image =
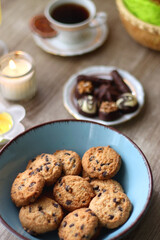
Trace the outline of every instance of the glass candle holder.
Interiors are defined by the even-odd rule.
[[[9,100],[15,101],[24,100],[28,100],[32,98],[35,95],[37,87],[35,75],[35,69],[34,62],[32,58],[28,53],[21,51],[14,51],[16,52],[12,52],[5,55],[0,58],[0,87],[1,93],[3,97]]]

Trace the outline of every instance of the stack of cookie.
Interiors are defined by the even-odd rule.
[[[19,214],[20,221],[24,229],[29,233],[33,235],[41,234],[58,229],[58,233],[61,240],[84,239],[92,239],[96,237],[100,231],[101,226],[110,229],[116,228],[126,222],[130,214],[132,207],[130,201],[119,183],[111,178],[119,171],[121,164],[121,157],[116,151],[109,146],[106,147],[93,147],[84,153],[82,160],[76,152],[68,150],[58,150],[52,154],[48,154],[44,153],[29,161],[27,168],[24,172],[18,174],[12,185],[11,192],[11,197],[16,206],[21,208]],[[52,188],[52,196],[46,196],[44,189]]]

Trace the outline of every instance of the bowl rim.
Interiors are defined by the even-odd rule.
[[[153,34],[159,34],[160,36],[160,26],[157,26],[143,21],[132,14],[126,7],[123,1],[124,0],[116,0],[116,3],[120,14],[123,14],[123,17],[133,25],[138,27],[142,30],[148,31],[149,32]]]
[[[0,151],[0,156],[6,151],[9,146],[19,138],[31,131],[42,127],[48,125],[58,123],[69,122],[73,122],[88,123],[95,125],[99,125],[109,129],[121,135],[127,139],[128,139],[131,144],[138,150],[143,159],[145,166],[146,166],[149,179],[149,192],[148,194],[146,203],[143,209],[140,214],[134,221],[131,225],[124,230],[115,237],[114,237],[109,240],[114,240],[118,239],[123,236],[130,232],[139,222],[143,216],[144,216],[148,209],[150,205],[151,204],[149,204],[152,197],[153,191],[153,177],[150,165],[147,159],[142,151],[134,141],[132,140],[127,136],[118,130],[112,127],[99,123],[86,120],[66,119],[59,119],[61,120],[57,120],[45,122],[34,126],[28,129],[21,133],[11,140],[4,146],[2,148]],[[31,240],[29,238],[25,237],[19,233],[10,226],[7,223],[2,217],[0,214],[0,222],[12,233],[17,236],[21,239],[27,240]]]

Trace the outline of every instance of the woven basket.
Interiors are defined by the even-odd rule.
[[[137,18],[131,13],[128,11],[123,2],[123,0],[116,0],[116,1],[120,16],[122,22],[127,31],[132,38],[144,46],[145,46],[152,49],[160,51],[160,27],[147,23],[144,22]]]

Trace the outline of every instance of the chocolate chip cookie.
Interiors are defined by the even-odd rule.
[[[40,172],[43,176],[45,180],[45,184],[48,186],[49,186],[55,183],[57,179],[61,176],[62,168],[62,166],[58,159],[52,154],[50,154],[42,153],[42,154],[37,156],[36,158],[29,161],[27,168],[32,169],[35,171]]]
[[[39,172],[29,169],[19,174],[18,175],[14,181],[11,188],[11,198],[12,200],[18,208],[19,207],[24,206],[30,203],[35,201],[40,195],[43,189],[45,182],[44,178],[43,177]]]
[[[96,178],[104,180],[107,179],[111,178],[119,171],[121,164],[121,158],[119,154],[113,149],[109,146],[105,147],[93,147],[89,149],[89,150],[85,152],[82,158],[82,164],[83,168],[91,178]]]
[[[55,185],[53,190],[53,194],[56,201],[67,210],[70,211],[72,211],[76,209],[84,207],[88,207],[89,204],[91,200],[95,195],[93,191],[92,187],[88,181],[79,176],[68,175],[61,178],[59,180]]]
[[[95,180],[91,180],[90,183],[93,187],[93,189],[96,195],[100,193],[101,192],[106,192],[112,190],[113,192],[117,192],[119,191],[124,192],[122,186],[115,180],[111,179],[105,180],[101,180],[97,179]]]
[[[55,156],[58,158],[62,165],[62,171],[64,174],[65,175],[79,175],[81,171],[81,159],[80,157],[76,152],[68,150],[58,150],[54,153],[54,157]]]
[[[42,196],[42,197],[38,199],[35,203],[30,204],[21,208],[19,214],[19,218],[22,225],[25,230],[29,233],[33,235],[42,234],[57,229],[61,221],[63,216],[63,212],[60,205],[52,199]]]
[[[99,227],[99,222],[97,216],[88,208],[81,208],[70,213],[64,218],[59,228],[59,229],[58,233],[61,240],[80,240],[84,239],[90,240],[88,239],[93,239],[97,233],[97,231]]]
[[[100,192],[96,197],[94,197],[90,203],[89,207],[97,216],[102,226],[106,227],[110,229],[113,229],[118,227],[126,222],[130,215],[132,207],[131,203],[129,199],[125,193],[119,191],[117,192],[110,191],[104,193]]]

